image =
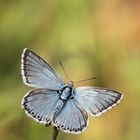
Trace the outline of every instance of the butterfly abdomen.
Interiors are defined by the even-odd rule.
[[[63,107],[65,103],[65,100],[61,100],[61,99],[57,102],[54,113],[54,117],[55,117],[59,114]]]

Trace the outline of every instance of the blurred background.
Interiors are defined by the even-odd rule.
[[[140,133],[140,1],[136,0],[69,0],[30,0],[0,0],[0,140],[51,140],[52,134],[52,127],[47,128],[38,124],[26,116],[23,109],[21,109],[21,99],[30,88],[23,84],[20,72],[20,62],[22,50],[25,48],[29,48],[35,51],[55,68],[62,76],[66,82],[67,82],[63,72],[58,62],[59,58],[62,61],[69,77],[74,81],[96,76],[99,79],[92,81],[88,81],[74,86],[85,85],[97,86],[115,89],[124,93],[124,98],[119,105],[108,112],[99,117],[90,117],[90,121],[88,129],[79,135],[73,135],[62,133],[59,134],[58,140],[113,140],[138,140],[140,136],[139,131]]]

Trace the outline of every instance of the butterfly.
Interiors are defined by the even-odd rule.
[[[34,87],[34,89],[30,91],[26,94],[22,100],[22,106],[25,110],[26,114],[31,117],[36,121],[43,124],[48,125],[52,125],[60,130],[64,132],[69,133],[77,134],[83,132],[87,128],[88,124],[88,114],[95,116],[99,116],[118,104],[124,95],[114,90],[98,87],[85,86],[79,87],[74,87],[72,80],[65,84],[64,82],[58,73],[45,61],[38,55],[30,49],[25,48],[23,51],[21,61],[21,70],[22,78],[24,83],[29,86]]]

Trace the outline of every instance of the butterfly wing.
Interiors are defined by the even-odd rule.
[[[21,63],[21,70],[22,76],[24,83],[30,86],[31,86],[39,88],[58,89],[60,89],[64,84],[64,83],[60,77],[54,70],[51,66],[35,53],[32,51],[26,48],[23,52],[22,54]]]
[[[66,102],[65,106],[62,108],[61,112],[57,115],[53,121],[53,125],[57,127],[59,129],[67,133],[74,133],[72,134],[80,133],[86,129],[87,127],[87,123],[88,117],[87,113],[83,108],[79,106],[75,100],[76,99],[68,99]]]
[[[56,104],[59,99],[59,93],[58,95],[57,91],[51,91],[44,89],[36,89],[32,90],[26,94],[24,98],[22,100],[22,106],[25,110],[27,115],[31,117],[37,121],[41,123],[48,124],[50,124],[52,120],[53,116],[53,112],[55,108]]]
[[[116,91],[108,89],[103,88],[91,87],[79,87],[75,89],[73,94],[76,101],[90,114],[96,116],[98,116],[110,109],[114,106],[118,104],[122,98],[123,96],[122,94]]]

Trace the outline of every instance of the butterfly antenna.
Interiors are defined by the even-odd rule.
[[[85,79],[74,82],[75,83],[77,83],[87,81],[95,79],[97,79],[97,77],[93,77],[91,78]]]
[[[68,75],[67,74],[61,61],[59,59],[59,62],[63,70],[68,81],[69,81]]]

